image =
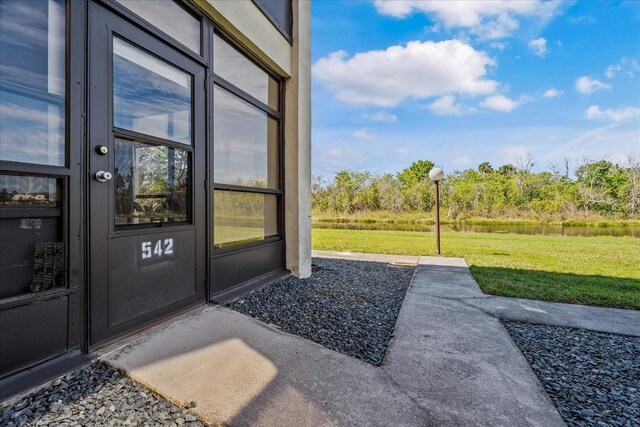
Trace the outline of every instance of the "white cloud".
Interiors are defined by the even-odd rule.
[[[635,73],[640,71],[640,65],[636,58],[622,57],[618,64],[612,64],[608,66],[604,73],[607,78],[610,79],[614,77],[618,72],[622,71],[630,77],[635,77]]]
[[[553,87],[546,90],[543,95],[544,98],[551,98],[560,97],[564,92]]]
[[[494,41],[489,44],[490,47],[494,49],[499,50],[501,51],[506,49],[510,46],[508,42],[506,42]]]
[[[445,95],[427,106],[427,108],[435,114],[440,115],[461,115],[471,111],[462,104],[455,102],[455,97],[452,95]]]
[[[375,139],[375,135],[371,133],[366,129],[362,128],[357,130],[352,133],[352,136],[357,139],[367,140],[371,140]]]
[[[598,105],[591,105],[586,111],[585,118],[590,119],[604,119],[616,123],[625,122],[634,119],[640,119],[640,108],[628,107],[621,107],[617,109],[612,109],[610,108],[602,111]]]
[[[526,1],[499,0],[489,1],[462,0],[454,1],[429,0],[375,0],[374,5],[379,13],[397,18],[405,18],[416,12],[424,13],[441,23],[448,29],[459,28],[466,29],[471,33],[485,39],[496,39],[508,36],[519,28],[519,18],[537,18],[543,20],[547,20],[553,17],[557,9],[561,6],[561,2],[536,0]]]
[[[547,40],[541,37],[539,38],[530,40],[528,43],[528,47],[537,55],[542,57],[546,55],[547,49]]]
[[[582,76],[576,80],[575,85],[576,90],[582,94],[587,95],[600,90],[610,89],[611,87],[610,85],[603,83],[596,79],[592,79],[586,76]]]
[[[520,101],[515,101],[503,95],[495,95],[489,96],[483,100],[480,104],[482,107],[493,110],[503,112],[510,112],[517,108],[521,103]]]
[[[572,16],[567,18],[570,23],[572,24],[576,24],[591,25],[596,23],[597,21],[595,17],[591,16]]]
[[[613,78],[616,73],[621,70],[621,66],[618,64],[611,64],[613,65],[609,65],[605,71],[605,76],[609,79]]]
[[[488,55],[459,40],[448,40],[439,42],[425,41],[413,41],[404,46],[392,46],[386,49],[358,53],[349,58],[346,52],[338,51],[318,60],[312,68],[314,78],[323,83],[335,92],[338,99],[353,104],[368,104],[386,107],[395,106],[407,98],[421,99],[455,93],[471,95],[492,94],[495,90],[498,82],[486,78],[487,68],[496,64]]]
[[[363,113],[363,118],[371,120],[376,122],[391,123],[397,123],[398,119],[397,115],[385,112],[386,111],[379,111],[375,113]]]

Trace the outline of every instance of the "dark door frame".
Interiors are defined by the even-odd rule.
[[[206,279],[207,242],[206,185],[207,167],[206,114],[206,69],[204,65],[142,27],[128,20],[96,2],[90,2],[88,14],[89,18],[88,37],[89,49],[87,79],[88,134],[86,144],[87,237],[87,318],[87,350],[92,349],[157,319],[173,313],[182,308],[206,301],[207,288]],[[111,38],[114,33],[134,43],[153,55],[193,75],[192,96],[192,109],[193,140],[190,169],[191,185],[190,191],[192,211],[191,223],[187,225],[175,225],[148,229],[120,231],[115,230],[113,206],[113,183],[96,184],[94,176],[100,162],[92,148],[97,145],[104,145],[113,149],[114,139],[119,136],[136,137],[136,132],[113,130],[112,65]],[[99,303],[105,304],[106,288],[99,287],[95,278],[110,273],[111,267],[100,266],[92,261],[103,260],[105,264],[110,255],[106,242],[115,235],[148,235],[161,233],[167,230],[193,230],[196,245],[195,274],[196,286],[195,293],[157,309],[146,312],[135,318],[113,327],[104,319],[104,307],[100,307]],[[91,223],[91,210],[96,208],[92,203],[106,204],[107,238],[100,244],[95,240],[99,230],[104,231],[105,224]],[[102,189],[95,185],[109,185],[108,192],[110,201],[91,199],[92,188]],[[109,156],[108,170],[114,171],[114,156],[112,151]],[[140,139],[153,142],[154,138],[139,134]],[[165,145],[182,148],[181,143]],[[167,143],[156,138],[156,142]]]
[[[61,228],[62,238],[65,244],[66,277],[66,286],[38,293],[20,295],[3,299],[0,303],[0,311],[24,308],[31,306],[42,306],[66,298],[68,302],[65,319],[54,319],[66,323],[65,349],[47,356],[43,359],[33,360],[12,370],[0,374],[0,397],[4,389],[4,385],[9,384],[10,388],[14,380],[21,384],[21,375],[15,373],[30,369],[34,372],[55,365],[57,361],[67,358],[74,352],[85,349],[85,269],[85,231],[83,225],[84,219],[84,175],[83,171],[84,155],[85,105],[85,60],[84,56],[86,28],[86,0],[66,0],[65,5],[65,110],[64,118],[65,138],[65,161],[63,165],[56,166],[6,161],[0,161],[0,172],[12,175],[41,176],[62,179],[63,189]],[[25,324],[26,328],[38,326]],[[25,383],[32,384],[34,380],[30,380]]]

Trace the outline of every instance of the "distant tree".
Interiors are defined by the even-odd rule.
[[[575,169],[575,175],[569,176],[569,160],[548,166],[550,171],[532,172],[533,159],[528,155],[517,158],[515,164],[505,164],[494,170],[488,162],[467,170],[451,172],[441,186],[441,203],[451,219],[461,219],[473,217],[494,218],[529,218],[543,221],[564,220],[595,215],[616,218],[637,218],[640,207],[640,160],[630,157],[623,166],[605,160],[593,161],[586,160]],[[314,212],[354,213],[383,211],[400,213],[404,212],[421,213],[432,212],[434,205],[433,183],[428,179],[428,173],[434,165],[431,161],[422,160],[414,163],[397,174],[376,175],[368,172],[342,171],[329,180],[314,176],[312,187],[312,200]],[[0,201],[10,200],[5,190]]]
[[[405,169],[401,172],[397,173],[397,178],[400,182],[403,187],[407,187],[416,182],[420,182],[427,181],[429,172],[435,165],[434,163],[428,160],[418,160]]]
[[[394,212],[401,212],[403,208],[404,198],[398,180],[396,180],[392,174],[387,174],[375,179],[372,185],[376,187],[376,192],[379,197],[379,205],[382,210]]]
[[[498,172],[500,175],[507,176],[512,176],[516,174],[517,170],[515,166],[511,164],[506,164],[499,167]]]
[[[629,213],[632,218],[634,218],[640,204],[640,160],[631,155],[627,156],[627,162],[628,184],[625,192],[628,198]]]
[[[489,162],[482,162],[478,167],[478,172],[482,173],[483,174],[490,174],[492,171],[493,173],[493,168]]]
[[[621,207],[618,201],[620,197],[624,192],[628,182],[628,175],[626,171],[618,165],[606,160],[592,161],[585,160],[582,165],[576,169],[576,176],[583,201],[583,207],[587,210],[590,208],[600,212],[611,213],[617,210]]]
[[[7,202],[12,200],[15,195],[18,194],[16,191],[13,191],[9,192],[6,188],[2,188],[2,190],[0,190],[0,202],[2,202],[5,206]]]

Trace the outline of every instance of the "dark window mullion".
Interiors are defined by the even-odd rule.
[[[120,138],[151,145],[158,146],[164,146],[172,148],[176,148],[190,152],[193,152],[193,144],[186,144],[161,138],[121,128],[113,127],[113,132],[116,138]]]
[[[282,119],[282,115],[280,112],[265,104],[246,92],[231,83],[215,74],[212,74],[213,80],[215,84],[235,96],[247,102],[266,113],[273,118],[278,120]]]
[[[227,184],[218,184],[214,183],[213,186],[214,190],[220,190],[233,191],[255,193],[268,194],[281,195],[283,190],[279,189],[275,189],[258,187],[249,187]]]
[[[56,177],[63,178],[71,175],[71,171],[66,166],[57,166],[31,163],[27,163],[8,161],[0,161],[0,170],[2,173],[7,172],[13,175],[30,175],[46,177]]]
[[[109,7],[152,34],[156,37],[171,45],[181,53],[187,55],[192,59],[205,66],[209,66],[209,62],[205,56],[202,56],[202,43],[201,46],[201,52],[198,54],[185,45],[125,7],[114,0],[101,0]],[[199,18],[201,22],[201,32],[202,30],[203,14],[199,11],[187,6],[184,2],[179,2],[179,5],[185,9],[188,9],[189,13]]]

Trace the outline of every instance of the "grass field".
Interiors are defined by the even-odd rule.
[[[640,309],[640,239],[628,237],[575,237],[463,232],[445,232],[442,236],[442,251],[444,256],[464,257],[484,293],[489,294],[561,302],[635,309]],[[420,232],[353,230],[313,229],[313,249],[327,250],[412,255],[432,255],[435,251],[435,233]]]

